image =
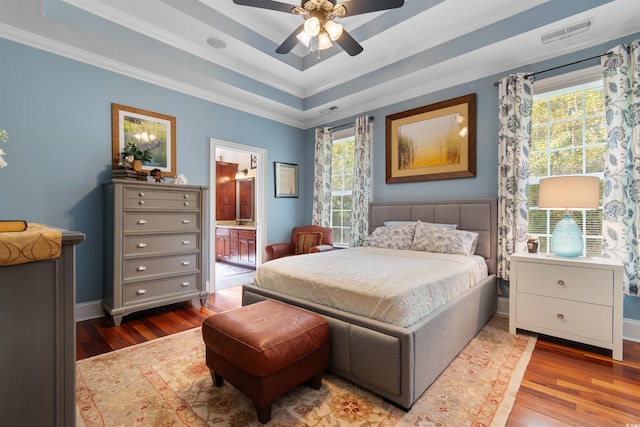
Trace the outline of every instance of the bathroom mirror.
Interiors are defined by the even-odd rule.
[[[236,179],[236,219],[242,221],[254,221],[254,177],[249,177],[251,178]]]

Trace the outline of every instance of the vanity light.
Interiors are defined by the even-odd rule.
[[[248,169],[246,168],[244,169],[238,169],[238,170],[235,177],[236,181],[238,179],[242,179],[248,175]]]

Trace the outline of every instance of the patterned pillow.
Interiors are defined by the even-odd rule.
[[[294,252],[296,255],[309,253],[310,248],[318,245],[322,244],[323,232],[300,232],[296,234],[294,249]]]
[[[478,233],[460,230],[453,230],[446,228],[434,226],[428,223],[417,222],[415,233],[411,250],[439,253],[456,254],[469,256],[474,254],[478,238]]]
[[[373,233],[366,238],[364,245],[367,246],[391,249],[401,249],[405,250],[410,248],[413,240],[416,226],[414,225],[405,225],[401,226],[388,226],[376,228]]]
[[[386,226],[391,226],[408,225],[412,224],[416,226],[417,222],[423,222],[421,221],[395,221],[391,220],[389,221],[385,221],[383,224]],[[435,226],[453,229],[457,229],[457,224],[436,223],[426,222],[425,223]]]

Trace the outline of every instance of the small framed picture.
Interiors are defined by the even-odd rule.
[[[257,167],[257,156],[252,154],[251,156],[250,163],[250,168],[252,169],[256,169]]]
[[[298,188],[298,165],[289,163],[278,162],[274,162],[275,184],[275,198],[295,198],[299,197]]]

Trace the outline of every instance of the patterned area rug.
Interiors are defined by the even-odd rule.
[[[281,397],[273,403],[270,426],[504,426],[506,422],[536,341],[534,336],[508,334],[508,318],[495,316],[477,335],[419,399],[407,413],[351,383],[328,373],[320,389],[315,391],[304,384]],[[206,364],[201,329],[192,330],[77,362],[77,426],[259,426],[253,404],[226,381],[221,388],[214,387]]]

